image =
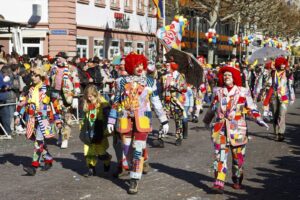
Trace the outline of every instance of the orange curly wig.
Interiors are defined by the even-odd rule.
[[[134,74],[134,70],[139,64],[143,64],[143,69],[146,70],[147,70],[147,59],[144,55],[140,55],[132,52],[133,53],[128,54],[125,58],[125,69],[129,75],[133,75]]]

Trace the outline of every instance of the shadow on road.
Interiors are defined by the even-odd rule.
[[[29,166],[31,163],[32,159],[31,157],[23,156],[19,156],[12,153],[10,153],[6,154],[0,155],[0,164],[6,164],[4,163],[8,162],[16,166],[24,165],[25,166]]]
[[[214,181],[213,178],[205,175],[190,171],[189,171],[182,169],[175,168],[159,163],[150,163],[151,167],[157,169],[161,172],[169,175],[174,177],[185,181],[190,184],[194,185],[194,186],[202,189],[206,192],[208,193],[212,193],[212,192],[211,188],[207,185],[203,183],[203,181],[207,181],[212,183]]]

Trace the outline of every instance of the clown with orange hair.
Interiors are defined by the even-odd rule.
[[[178,64],[174,62],[171,62],[170,65],[169,73],[163,76],[162,79],[162,85],[163,95],[162,100],[165,108],[169,116],[173,116],[174,120],[175,120],[176,132],[176,140],[175,144],[176,146],[180,146],[182,142],[184,131],[185,129],[185,138],[187,135],[187,128],[184,127],[183,119],[186,118],[186,113],[184,109],[185,98],[185,94],[187,90],[187,86],[185,78],[185,76],[178,71]],[[163,141],[161,136],[160,140],[163,147]],[[187,123],[184,125],[187,126]]]
[[[288,60],[283,57],[279,57],[275,59],[275,68],[277,69],[272,72],[270,82],[271,87],[264,102],[264,106],[270,106],[273,113],[273,124],[275,136],[277,141],[283,141],[286,127],[285,123],[285,118],[287,110],[288,104],[293,104],[295,100],[295,94],[293,86],[293,75],[287,73],[288,66]]]
[[[125,69],[129,75],[125,76],[122,76],[116,80],[116,88],[115,97],[112,103],[112,108],[109,114],[107,127],[110,134],[116,129],[117,132],[121,134],[124,158],[122,162],[123,167],[128,169],[130,172],[130,184],[128,192],[130,194],[136,194],[138,191],[138,180],[140,180],[142,176],[144,164],[144,160],[147,160],[146,142],[148,135],[148,133],[152,131],[152,127],[151,116],[152,116],[151,105],[152,105],[157,116],[162,125],[164,133],[167,133],[169,129],[168,120],[157,92],[156,80],[146,75],[147,65],[147,60],[144,55],[134,54],[136,53],[131,53],[125,57]]]
[[[248,141],[247,130],[247,125],[245,117],[246,114],[255,119],[258,125],[269,128],[267,124],[263,121],[259,112],[251,96],[249,89],[242,87],[242,80],[240,70],[237,68],[228,65],[221,67],[218,74],[219,87],[214,88],[214,96],[211,104],[203,120],[206,127],[210,127],[210,123],[214,119],[211,131],[212,131],[212,139],[215,153],[214,168],[215,181],[212,189],[218,193],[223,193],[224,186],[227,172],[228,172],[227,163],[227,158],[230,150],[232,154],[232,180],[234,184],[232,188],[240,190],[244,174],[243,171],[243,166],[245,158],[246,145]]]

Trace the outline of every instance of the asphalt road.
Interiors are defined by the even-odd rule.
[[[31,199],[44,200],[107,199],[172,199],[201,200],[224,199],[300,199],[300,99],[298,94],[298,98],[294,105],[290,106],[287,115],[287,123],[286,140],[282,142],[275,142],[272,128],[268,131],[252,122],[249,122],[250,141],[247,146],[246,155],[244,186],[243,190],[237,191],[231,188],[231,170],[228,175],[224,194],[212,194],[210,189],[213,181],[212,165],[213,157],[213,150],[209,131],[204,128],[201,120],[201,116],[198,124],[189,123],[189,138],[183,142],[181,147],[174,146],[175,136],[169,136],[166,141],[165,148],[155,148],[155,138],[151,134],[148,141],[151,171],[141,179],[139,186],[139,194],[132,196],[127,194],[128,181],[129,177],[118,179],[112,177],[112,172],[116,166],[116,161],[112,145],[108,151],[114,156],[111,173],[105,174],[101,162],[97,167],[97,177],[86,178],[81,175],[86,171],[83,153],[83,146],[78,137],[78,126],[74,126],[68,149],[62,150],[55,145],[55,140],[49,141],[49,149],[55,160],[54,165],[51,170],[46,172],[38,171],[35,177],[24,176],[23,165],[30,165],[33,148],[32,142],[26,140],[24,136],[17,136],[12,140],[0,140],[0,200]],[[158,121],[154,119],[154,129],[159,127]],[[174,132],[174,124],[172,120],[170,133]],[[232,169],[230,163],[228,168]]]

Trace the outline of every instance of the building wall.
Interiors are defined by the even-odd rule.
[[[65,1],[57,0],[49,0],[49,55],[54,56],[57,52],[62,51],[68,52],[69,56],[76,56],[76,0],[63,0]]]
[[[124,53],[124,49],[128,49],[128,43],[132,42],[131,50],[136,50],[143,52],[147,55],[148,45],[154,43],[157,24],[155,16],[155,9],[149,10],[148,5],[153,8],[153,4],[152,0],[115,0],[116,5],[112,5],[110,0],[0,0],[5,3],[0,8],[0,14],[4,16],[7,20],[31,24],[31,28],[25,27],[21,28],[23,36],[26,39],[40,40],[39,44],[33,44],[35,49],[37,45],[40,49],[40,54],[49,54],[52,56],[56,55],[58,51],[63,51],[67,52],[69,56],[75,56],[79,51],[81,56],[93,57],[95,49],[100,47],[94,44],[95,40],[105,40],[104,44],[105,57],[113,57],[110,46],[113,41],[119,41],[119,51],[116,53]],[[8,42],[11,40],[12,34],[0,34],[0,43],[4,45],[4,49],[8,52],[12,52],[12,43]],[[115,22],[125,19],[129,19],[129,26]],[[33,14],[33,5],[38,5],[39,16]],[[82,45],[77,42],[81,39],[86,39],[86,44]],[[28,47],[31,43],[22,44],[28,53]],[[125,6],[125,1],[129,1],[129,6]],[[85,54],[82,53],[82,48],[85,48]],[[143,49],[139,46],[142,42]]]
[[[110,0],[106,0],[105,7],[95,6],[95,0],[90,0],[88,4],[77,3],[76,12],[77,24],[82,25],[98,27],[103,29],[110,28],[115,29],[115,20],[114,13],[121,13],[125,14],[126,18],[130,17],[130,24],[129,29],[130,31],[148,33],[155,33],[157,29],[156,26],[156,18],[152,17],[148,17],[148,11],[147,6],[144,7],[143,12],[138,12],[137,5],[137,0],[132,1],[132,11],[126,11],[124,4],[124,0],[119,2],[119,9],[112,9],[111,7]],[[149,0],[145,0],[145,5],[149,5]],[[88,14],[92,12],[94,14]]]
[[[46,0],[1,0],[0,3],[1,3],[0,10],[0,14],[4,16],[6,20],[27,23],[31,21],[34,21],[40,23],[48,23],[48,1]],[[41,15],[40,18],[36,17],[33,16],[33,4],[41,5],[40,6],[40,11]]]

